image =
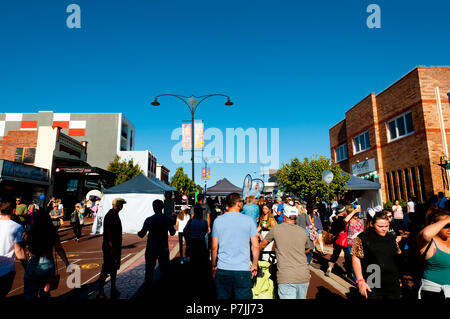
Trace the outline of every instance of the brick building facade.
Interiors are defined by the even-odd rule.
[[[382,198],[384,202],[416,196],[418,201],[424,201],[433,195],[448,188],[445,171],[438,165],[442,157],[447,155],[443,145],[450,140],[450,67],[417,67],[378,95],[372,93],[346,112],[345,118],[329,130],[331,158],[340,165],[343,170],[354,175],[369,177],[382,185]],[[441,129],[440,120],[439,101],[441,108],[444,129]],[[437,87],[439,91],[439,99],[437,96]]]

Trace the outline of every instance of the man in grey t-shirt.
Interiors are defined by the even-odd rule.
[[[263,250],[271,241],[275,241],[278,268],[277,272],[278,292],[280,299],[306,299],[310,278],[309,266],[306,255],[310,251],[309,242],[309,238],[305,230],[296,224],[298,214],[296,210],[288,210],[284,212],[283,223],[275,226],[266,236],[260,244],[260,250]]]

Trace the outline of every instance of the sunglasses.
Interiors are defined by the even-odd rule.
[[[450,224],[446,224],[448,225],[444,226],[444,229],[446,229],[450,228]]]
[[[392,218],[392,215],[387,215],[388,218]]]

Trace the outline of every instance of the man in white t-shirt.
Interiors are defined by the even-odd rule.
[[[10,203],[0,203],[0,299],[3,299],[9,292],[13,283],[15,275],[15,262],[16,256],[21,262],[25,270],[27,262],[22,245],[23,239],[23,226],[17,223],[12,220],[12,207]]]
[[[277,212],[278,205],[282,202],[281,199],[282,198],[277,197],[276,200],[277,201],[273,204],[272,209],[274,216]]]

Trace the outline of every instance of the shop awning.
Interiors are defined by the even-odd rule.
[[[46,169],[30,165],[26,165],[21,163],[12,162],[7,160],[0,160],[0,178],[2,179],[26,183],[44,185],[50,185],[48,170]]]

